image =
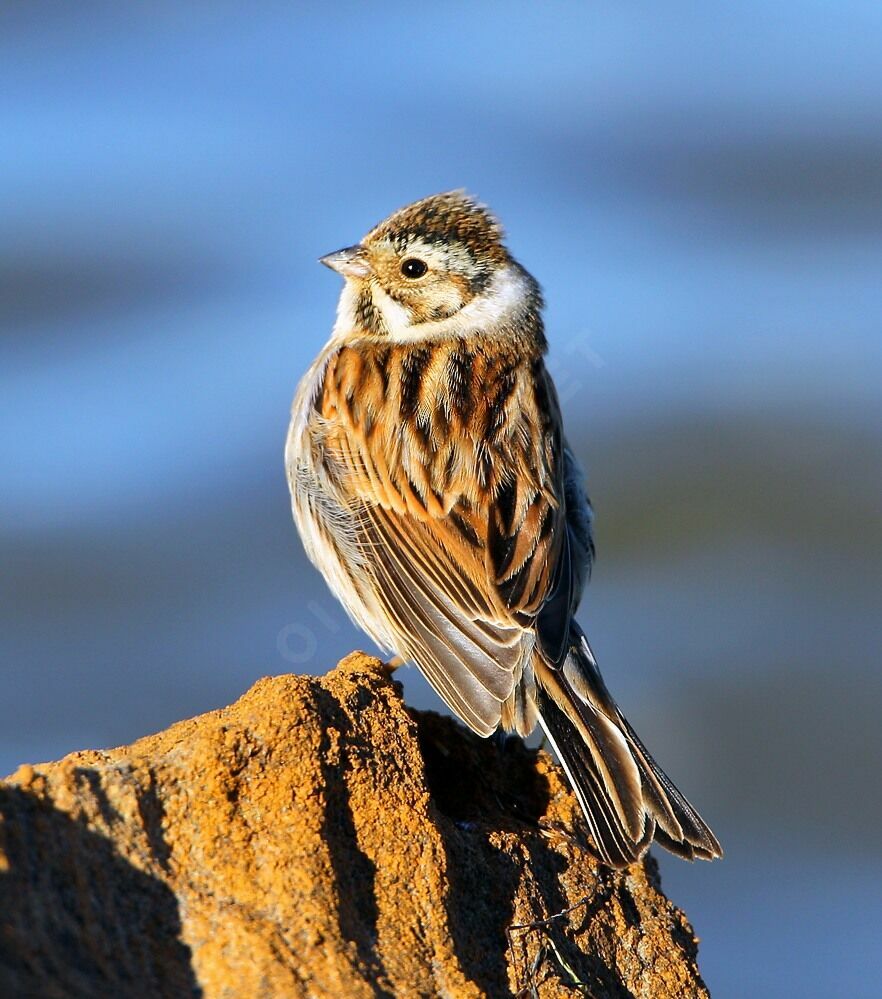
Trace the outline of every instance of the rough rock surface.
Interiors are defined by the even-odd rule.
[[[0,997],[263,997],[492,996],[690,997],[707,995],[696,966],[696,939],[684,915],[662,895],[652,859],[619,874],[600,869],[588,853],[574,798],[548,756],[511,739],[506,745],[478,739],[448,718],[410,711],[377,660],[355,652],[325,677],[281,676],[261,680],[237,702],[120,749],[76,753],[57,763],[23,767],[0,787]]]

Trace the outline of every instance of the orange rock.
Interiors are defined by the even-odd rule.
[[[683,914],[662,895],[652,859],[619,874],[599,868],[590,856],[574,798],[550,758],[511,739],[505,746],[473,736],[449,718],[408,710],[379,660],[354,652],[326,677],[284,676],[262,679],[233,706],[186,721],[120,750],[76,753],[57,763],[22,768],[0,787],[0,994],[4,997],[263,997],[572,996],[584,982],[586,995],[707,996],[696,966],[696,939]]]

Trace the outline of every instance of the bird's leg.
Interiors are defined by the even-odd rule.
[[[399,655],[395,655],[387,662],[383,663],[383,672],[390,676],[400,667],[405,664],[405,659]]]

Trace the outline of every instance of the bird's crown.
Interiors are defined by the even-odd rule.
[[[487,208],[463,190],[457,190],[426,197],[399,209],[372,229],[365,238],[365,244],[385,242],[403,246],[414,239],[420,239],[431,244],[459,244],[469,251],[473,257],[501,263],[507,259],[507,252],[503,244],[504,233],[501,226]]]

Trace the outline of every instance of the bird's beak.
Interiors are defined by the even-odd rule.
[[[364,247],[359,244],[336,251],[319,258],[319,262],[339,273],[345,278],[365,277],[371,271],[366,258]]]

